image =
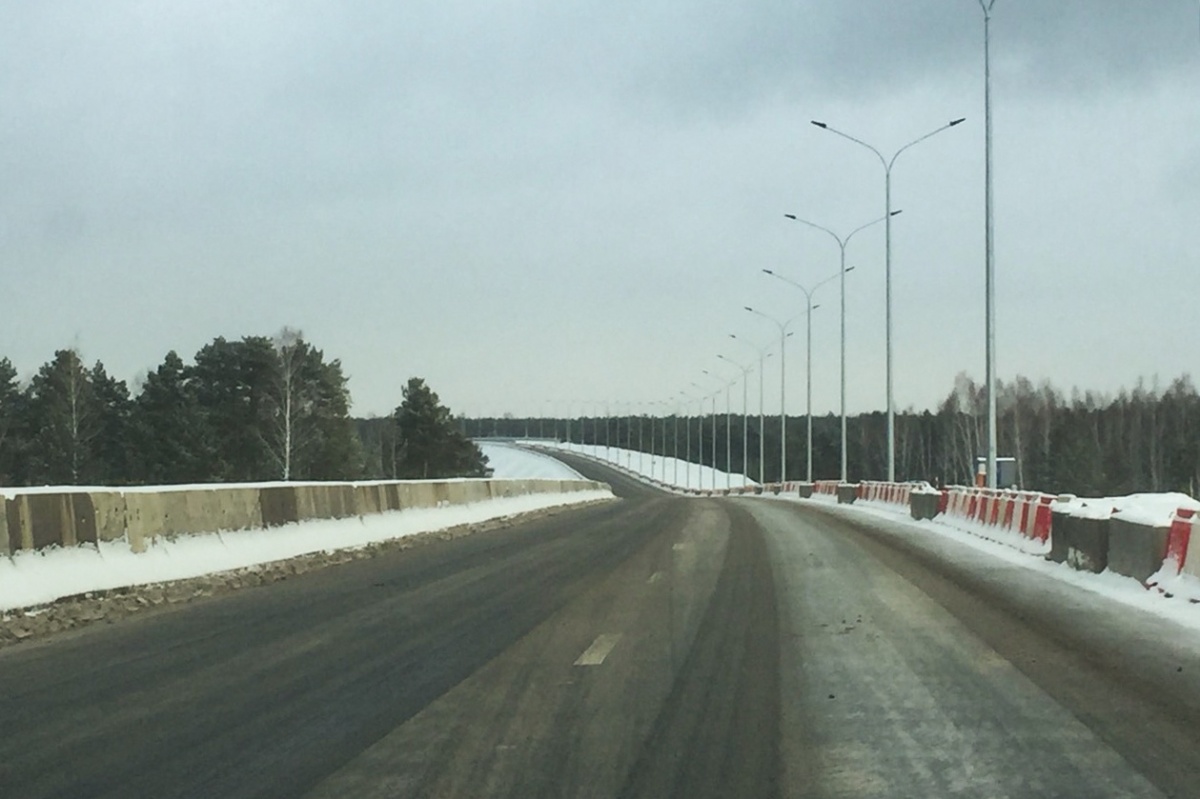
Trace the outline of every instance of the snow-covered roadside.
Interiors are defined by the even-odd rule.
[[[547,455],[512,444],[495,442],[479,441],[478,445],[483,454],[488,458],[488,465],[493,471],[493,477],[499,479],[558,479],[562,480],[583,479],[579,473],[561,461]]]
[[[797,502],[815,502],[836,507],[838,513],[869,515],[889,522],[889,526],[878,528],[897,535],[917,534],[938,536],[1000,560],[1045,574],[1053,578],[1105,596],[1123,604],[1145,610],[1200,632],[1200,606],[1190,599],[1200,600],[1200,582],[1185,575],[1166,582],[1161,587],[1173,596],[1145,587],[1135,579],[1109,571],[1098,574],[1077,570],[1065,563],[1056,563],[1043,557],[1050,550],[1047,545],[1004,530],[967,521],[943,517],[932,520],[914,521],[905,507],[882,502],[856,502],[852,505],[839,505],[832,497],[806,499],[779,496],[772,499]],[[1132,514],[1134,504],[1126,503]]]
[[[462,505],[404,510],[352,519],[309,521],[274,528],[159,539],[146,553],[133,554],[124,540],[70,548],[18,552],[7,559],[0,559],[0,611],[35,606],[63,597],[88,592],[190,578],[278,561],[312,553],[362,547],[375,543],[552,508],[613,498],[608,490],[552,494],[533,494]]]
[[[744,475],[728,473],[721,470],[676,458],[620,448],[560,442],[530,441],[530,445],[540,446],[582,455],[617,467],[626,472],[678,489],[708,490],[719,490],[756,486],[755,482]]]

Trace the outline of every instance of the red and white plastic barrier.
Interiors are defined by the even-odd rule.
[[[1200,554],[1194,554],[1189,559],[1189,550],[1194,536],[1193,531],[1198,521],[1195,511],[1189,508],[1180,508],[1175,512],[1169,529],[1166,553],[1163,570],[1174,575],[1188,574],[1200,578]]]
[[[859,500],[884,502],[894,504],[908,505],[912,492],[916,485],[912,483],[899,483],[872,481],[860,481],[858,491]]]
[[[818,480],[813,483],[814,489],[814,494],[818,494],[832,496],[836,497],[837,493],[837,488],[840,483],[840,480]]]
[[[1049,538],[1052,519],[1051,505],[1056,496],[1036,492],[954,486],[945,490],[945,515],[966,519],[982,525],[1004,529],[1019,533],[1025,537],[1044,542]]]

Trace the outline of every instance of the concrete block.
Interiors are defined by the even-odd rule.
[[[812,497],[814,492],[814,484],[805,482],[801,482],[798,487],[798,497],[807,499]],[[761,493],[761,491],[756,491],[756,493]]]
[[[8,500],[4,495],[0,494],[0,557],[8,556],[11,552],[11,548],[8,531],[7,512],[7,506]]]
[[[1075,569],[1097,573],[1104,571],[1108,563],[1109,519],[1099,519],[1083,518],[1063,513],[1055,513],[1053,517],[1051,536],[1051,559],[1057,562],[1066,562]]]
[[[839,484],[837,487],[837,498],[839,504],[853,504],[857,498],[858,494],[858,484]]]
[[[1169,527],[1155,527],[1137,524],[1117,518],[1109,519],[1107,565],[1110,570],[1144,582],[1162,567],[1165,558]]]
[[[19,523],[21,530],[21,549],[42,549],[53,545],[74,546],[76,542],[71,493],[46,493],[44,494],[24,494],[16,498],[19,509]]]
[[[116,491],[110,492],[91,492],[90,496],[94,518],[96,541],[114,541],[122,539],[125,535],[126,525],[126,503],[124,494]]]
[[[259,489],[251,488],[230,488],[220,490],[220,516],[218,530],[229,530],[257,529],[263,527],[263,521]]]
[[[359,515],[376,515],[387,509],[384,486],[372,484],[370,485],[358,485],[353,487],[355,496],[355,503]]]
[[[916,520],[933,519],[939,514],[941,499],[941,493],[928,493],[915,491],[910,494],[910,511],[912,518]]]
[[[259,489],[263,523],[264,527],[272,527],[279,526],[299,520],[299,504],[295,487],[289,486],[271,486]]]

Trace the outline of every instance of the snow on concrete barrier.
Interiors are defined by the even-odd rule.
[[[343,519],[397,510],[471,504],[495,498],[606,489],[604,484],[586,480],[533,479],[501,480],[402,481],[367,483],[287,483],[134,488],[126,489],[6,489],[7,496],[1,496],[0,556],[23,551],[75,546],[124,539],[133,552],[144,552],[160,538],[275,527],[302,521]]]

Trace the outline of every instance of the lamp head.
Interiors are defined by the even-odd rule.
[[[814,120],[812,119],[811,124],[817,127],[824,129],[828,127],[826,123]]]
[[[954,120],[950,122],[948,126],[951,127],[955,126],[965,121],[965,117],[963,118],[959,118]]]
[[[784,213],[784,217],[793,220],[797,219],[796,215],[788,213]]]

